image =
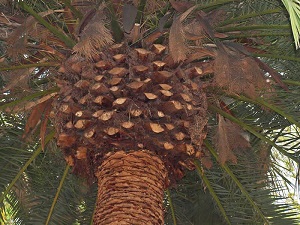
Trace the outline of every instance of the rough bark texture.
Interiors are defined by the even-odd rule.
[[[139,225],[143,224],[156,225],[160,225],[164,224],[164,215],[163,202],[164,190],[167,177],[167,171],[161,159],[149,151],[145,150],[130,152],[119,151],[114,153],[110,153],[104,158],[103,162],[96,172],[98,180],[98,194],[96,210],[94,216],[94,225]]]

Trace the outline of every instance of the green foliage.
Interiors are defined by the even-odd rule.
[[[213,167],[207,170],[201,161],[196,163],[196,171],[189,172],[177,185],[169,189],[165,198],[166,212],[166,224],[186,225],[213,224],[299,224],[295,216],[298,212],[288,195],[287,188],[294,187],[291,181],[286,176],[287,172],[299,165],[299,125],[300,111],[299,52],[294,49],[293,38],[299,48],[299,2],[290,0],[283,0],[284,6],[278,1],[244,0],[235,1],[231,0],[188,1],[197,3],[197,9],[201,9],[208,14],[218,10],[225,13],[215,19],[214,30],[225,35],[215,39],[224,43],[232,41],[245,47],[246,54],[259,57],[277,71],[284,83],[288,86],[288,90],[284,90],[270,77],[272,84],[272,93],[265,98],[253,99],[240,95],[232,95],[214,90],[207,90],[211,103],[224,100],[232,115],[212,103],[210,109],[210,122],[208,128],[211,133],[217,125],[216,113],[221,114],[246,130],[245,135],[249,136],[252,149],[237,149],[238,164],[234,165],[222,165],[213,157]],[[61,152],[55,145],[53,128],[49,123],[46,149],[42,152],[36,131],[29,142],[22,139],[26,114],[22,112],[9,114],[4,112],[8,107],[23,106],[58,90],[54,88],[52,82],[57,74],[53,72],[63,59],[42,49],[34,49],[42,42],[32,37],[29,41],[29,52],[19,61],[15,62],[5,54],[5,39],[0,41],[0,53],[6,61],[0,64],[0,71],[15,71],[26,68],[35,68],[31,74],[30,95],[16,95],[15,89],[9,90],[1,95],[0,106],[0,223],[13,224],[54,224],[91,224],[97,191],[95,183],[92,187],[73,175],[66,166]],[[69,0],[59,1],[55,0],[37,1],[26,0],[14,10],[25,17],[27,12],[33,16],[56,36],[65,46],[49,41],[49,48],[67,56],[71,53],[70,47],[75,44],[74,33],[69,33],[68,24],[80,24],[85,15],[71,6]],[[136,22],[143,18],[147,28],[145,32],[148,36],[158,28],[160,19],[168,12],[171,16],[176,14],[170,5],[158,9],[150,16],[145,11],[145,1],[140,0]],[[116,42],[120,42],[124,36],[122,26],[112,6],[109,6],[111,30]],[[70,7],[76,19],[72,22],[65,20],[59,11],[66,5]],[[42,19],[37,14],[49,10],[59,10]],[[0,88],[4,87],[7,83],[1,73],[0,80]],[[208,141],[207,147],[216,157],[216,150]],[[217,43],[207,36],[208,46]],[[97,6],[104,1],[94,1]],[[37,58],[45,61],[33,61]],[[170,27],[169,23],[162,28]],[[288,10],[289,18],[284,7]],[[168,23],[172,21],[170,16]],[[213,139],[210,135],[209,140]]]
[[[95,194],[89,193],[96,193],[94,186],[90,187],[83,181],[68,172],[66,177],[61,176],[65,168],[65,162],[61,152],[56,146],[55,142],[51,141],[45,150],[36,156],[22,174],[6,196],[0,195],[5,198],[0,204],[0,212],[4,211],[13,218],[13,224],[45,224],[56,195],[58,196],[53,212],[50,216],[49,224],[72,224],[76,222],[83,224],[90,224],[91,219],[95,202]],[[38,143],[32,146],[20,141],[20,136],[22,135],[24,125],[21,118],[11,117],[2,114],[1,133],[1,141],[0,162],[3,166],[1,169],[0,183],[1,193],[5,190],[18,173],[20,169],[38,148],[40,147]],[[61,189],[57,189],[62,178],[65,178]],[[7,221],[2,217],[0,221]]]
[[[294,38],[296,47],[298,49],[300,45],[299,38],[300,40],[300,14],[299,1],[291,0],[282,0],[282,1],[288,12],[290,17],[291,26],[293,33]]]
[[[202,224],[206,225],[215,224],[292,224],[298,224],[296,217],[298,213],[287,201],[285,197],[279,195],[284,189],[280,186],[270,186],[270,182],[275,178],[265,174],[260,166],[261,164],[255,152],[246,150],[238,157],[239,163],[236,165],[225,166],[223,169],[218,166],[218,162],[214,161],[214,166],[208,170],[203,170],[200,166],[198,171],[189,172],[183,180],[179,182],[177,186],[171,190],[171,195],[173,206],[175,212],[177,224]],[[228,220],[226,223],[223,213],[222,215],[219,206],[216,202],[216,198],[219,200]],[[166,224],[173,224],[169,212],[166,219]],[[250,201],[252,201],[260,212],[256,211]],[[242,189],[236,184],[236,178],[242,186]],[[246,198],[245,190],[249,196]],[[229,175],[229,171],[234,176]],[[170,206],[166,208],[170,211]],[[215,195],[214,199],[211,195]]]

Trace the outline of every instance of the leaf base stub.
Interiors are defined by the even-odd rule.
[[[149,49],[138,48],[132,49],[124,44],[117,44],[98,54],[93,62],[78,58],[72,57],[66,61],[58,84],[61,88],[59,96],[53,105],[55,109],[55,122],[58,135],[58,143],[74,166],[75,171],[78,161],[86,160],[87,166],[94,170],[101,162],[103,157],[108,151],[149,149],[162,158],[169,169],[171,180],[182,178],[184,168],[193,169],[193,159],[201,156],[201,144],[206,135],[205,127],[207,122],[206,114],[207,106],[206,95],[200,87],[199,78],[201,70],[190,64],[179,67],[169,63],[168,50],[166,46],[155,44]]]

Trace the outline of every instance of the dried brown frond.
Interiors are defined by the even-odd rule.
[[[211,26],[215,27],[226,19],[227,15],[226,16],[226,11],[222,10],[217,9],[219,10],[214,10],[207,14],[206,19],[209,21]]]
[[[265,63],[260,60],[261,59],[256,58],[254,59],[255,61],[261,69],[268,73],[269,73],[269,74],[277,84],[283,88],[284,90],[289,91],[289,89],[286,84],[282,81],[280,73]]]
[[[7,50],[7,52],[8,56],[14,59],[16,59],[21,55],[25,54],[27,51],[26,47],[27,43],[27,33],[30,28],[36,21],[33,16],[29,16],[25,21],[10,34],[7,40],[7,44],[10,46]]]
[[[30,110],[37,105],[42,103],[52,98],[56,95],[57,95],[57,92],[56,92],[49,94],[35,101],[29,102],[24,102],[17,105],[18,106],[10,107],[6,108],[5,111],[9,113],[13,112],[15,113],[20,112],[24,112]]]
[[[37,46],[40,51],[50,55],[51,59],[53,57],[54,59],[54,57],[59,60],[64,60],[66,59],[66,55],[63,54],[57,50],[56,49],[55,47],[59,46],[54,44],[55,43],[58,43],[54,41],[53,43],[52,41],[53,45],[48,45],[48,42],[47,44],[42,42],[43,43],[41,43]],[[50,46],[53,46],[54,45],[54,48]]]
[[[45,102],[47,103],[43,111],[44,114],[41,119],[40,135],[42,150],[44,150],[45,144],[45,139],[47,128],[47,126],[49,118],[50,113],[52,109],[52,106],[53,98],[52,98]]]
[[[50,37],[54,37],[52,33],[47,29],[43,26],[41,24],[35,23],[32,27],[32,29],[30,29],[28,35],[37,40],[41,40],[45,41]]]
[[[64,9],[64,20],[66,21],[66,25],[70,34],[75,34],[76,26],[77,25],[75,21],[76,21],[76,19],[73,14],[70,8],[66,7]]]
[[[211,157],[211,155],[207,149],[203,148],[202,153],[203,154],[200,158],[200,160],[204,168],[208,169],[212,168],[213,164]]]
[[[12,16],[5,15],[3,11],[0,15],[0,38],[5,39],[7,39],[14,30],[15,29],[21,24],[17,23],[16,23],[10,19],[11,17]]]
[[[193,143],[196,145],[201,146],[203,143],[203,141],[206,137],[206,132],[204,132],[205,128],[207,124],[207,119],[205,116],[197,115],[195,117],[194,115],[194,120],[192,125],[190,126],[189,131],[191,138],[192,143]],[[203,112],[203,115],[205,115],[205,112]],[[206,106],[205,107],[206,109]]]
[[[23,58],[24,54],[28,53],[27,44],[27,35],[24,35],[24,36],[16,40],[15,41],[8,49],[7,47],[7,55],[14,60],[19,60],[17,59]]]
[[[9,35],[12,31],[13,30],[8,27],[0,27],[0,37],[2,40],[7,39]]]
[[[80,35],[80,41],[73,47],[73,51],[78,55],[84,56],[85,57],[89,59],[93,59],[94,56],[98,54],[100,50],[104,48],[105,46],[110,45],[113,43],[113,38],[108,28],[105,27],[105,20],[103,16],[103,10],[98,10],[95,15],[90,22],[85,27]]]
[[[210,37],[210,39],[214,39],[215,37],[220,38],[224,38],[228,36],[228,35],[222,33],[214,32],[212,22],[204,13],[201,13],[205,15],[202,16],[198,15],[197,20],[194,20],[189,23],[184,27],[186,40],[187,39],[193,41],[195,41],[196,46],[201,46],[204,41],[206,38],[205,43]]]
[[[237,163],[237,159],[236,155],[233,151],[239,148],[248,148],[250,147],[250,143],[245,139],[244,135],[244,131],[237,125],[227,120],[223,117],[219,115],[219,121],[216,134],[215,135],[214,139],[216,148],[217,148],[219,156],[219,161],[222,165],[227,162],[230,161],[233,163]]]
[[[37,22],[33,16],[28,16],[30,17],[26,18],[24,22],[16,29],[14,31],[10,36],[8,42],[8,44],[13,45],[16,41],[24,36],[24,34],[26,34],[30,33],[30,32],[33,27]],[[49,10],[44,12],[39,13],[40,16],[44,17],[53,13],[55,12],[53,10]]]
[[[46,113],[48,115],[50,112],[51,108],[51,104],[53,100],[54,99],[49,99],[47,100],[39,103],[33,107],[29,117],[28,118],[25,127],[23,138],[27,138],[30,133],[35,129],[37,125],[38,127],[39,121],[49,120],[41,116]],[[41,128],[41,137],[44,137],[46,129],[46,124],[44,124]]]
[[[189,52],[188,46],[186,44],[186,40],[184,30],[183,22],[188,15],[192,12],[195,7],[192,7],[183,13],[178,17],[174,19],[173,23],[170,29],[169,38],[169,47],[170,53],[174,61],[174,62],[178,62],[183,61],[187,58],[187,55]]]
[[[23,69],[10,71],[3,74],[3,78],[7,84],[1,91],[3,93],[9,91],[10,91],[10,93],[14,92],[18,92],[18,90],[21,90],[22,92],[29,91],[28,81],[30,76],[34,70],[34,68],[30,68],[28,69]]]
[[[268,85],[264,76],[263,72],[255,61],[255,60],[250,57],[236,53],[233,54],[222,51],[218,51],[216,57],[214,66],[215,76],[215,82],[217,86],[224,88],[231,94],[239,94],[243,93],[252,98],[259,96],[260,91],[269,89]]]
[[[7,44],[11,47],[8,48],[8,55],[14,59],[17,59],[19,55],[23,55],[28,51],[26,50],[27,44],[27,38],[32,35],[36,35],[31,37],[37,37],[38,39],[44,37],[50,33],[44,34],[46,32],[41,32],[40,28],[37,32],[36,28],[39,27],[44,29],[42,30],[47,30],[40,25],[37,25],[37,22],[33,16],[30,16],[25,19],[25,21],[10,34],[7,40]],[[53,13],[55,12],[52,10],[47,10],[47,11],[39,13],[40,16],[44,17]]]
[[[159,31],[156,31],[154,32],[148,36],[143,39],[143,42],[147,45],[153,44],[158,38],[166,34],[166,32],[163,33]]]
[[[169,1],[171,5],[175,10],[179,12],[183,12],[187,10],[188,9],[194,5],[190,2],[184,1],[175,1],[171,0]]]
[[[200,22],[195,20],[191,22],[184,26],[184,30],[186,38],[189,40],[199,40],[204,38],[205,36],[206,38],[205,32]]]

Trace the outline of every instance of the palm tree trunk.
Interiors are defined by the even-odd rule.
[[[167,171],[164,164],[161,159],[149,151],[144,150],[130,152],[118,151],[106,157],[96,173],[98,180],[98,193],[96,209],[93,220],[95,225],[138,225],[143,224],[156,225],[160,225],[164,224],[164,213],[163,204],[164,190],[167,177]]]

